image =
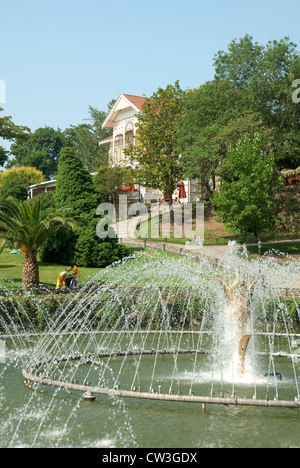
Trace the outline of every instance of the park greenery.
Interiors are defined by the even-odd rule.
[[[168,196],[170,204],[174,192],[183,178],[196,179],[200,187],[205,189],[206,199],[232,234],[253,234],[259,239],[263,232],[272,230],[279,219],[273,208],[276,191],[282,184],[282,173],[298,174],[300,165],[300,136],[299,132],[300,106],[292,100],[293,84],[300,75],[300,55],[296,45],[286,38],[270,41],[265,45],[258,44],[247,34],[244,38],[232,40],[226,51],[220,51],[214,56],[215,77],[195,89],[182,90],[178,81],[158,90],[145,100],[142,113],[138,114],[138,128],[135,140],[127,149],[127,155],[139,165],[135,170],[109,166],[107,146],[98,143],[111,135],[111,131],[101,127],[114,101],[109,102],[106,112],[90,106],[88,110],[89,116],[84,123],[72,125],[64,130],[47,127],[39,128],[33,132],[25,126],[16,125],[10,116],[0,116],[0,138],[11,141],[10,153],[0,147],[0,165],[5,168],[0,174],[0,190],[1,214],[15,206],[14,224],[6,225],[2,215],[1,236],[8,241],[22,244],[15,217],[22,212],[29,217],[36,213],[37,229],[60,214],[63,227],[52,232],[49,224],[48,235],[40,242],[35,242],[34,252],[38,250],[43,261],[67,264],[74,260],[81,267],[103,267],[125,256],[128,251],[113,238],[99,239],[96,234],[96,226],[99,221],[96,210],[100,202],[117,202],[120,187],[136,183],[158,189]],[[57,180],[57,192],[45,194],[34,200],[26,200],[28,186],[52,178]],[[24,225],[23,235],[32,228],[28,218]],[[28,244],[25,256],[34,248]],[[62,221],[73,219],[73,223]]]
[[[159,88],[157,92],[153,94],[151,98],[146,98],[143,107],[143,112],[138,115],[138,144],[134,143],[129,146],[127,153],[133,160],[138,162],[140,166],[139,173],[139,179],[142,184],[160,190],[169,197],[169,203],[172,204],[172,196],[177,186],[178,182],[184,175],[180,162],[180,158],[175,120],[181,115],[183,109],[182,100],[184,94],[180,87],[178,80],[174,85],[168,85],[165,89]],[[171,209],[171,223],[174,223],[174,215]]]
[[[218,208],[217,213],[231,230],[240,234],[253,233],[260,241],[262,231],[274,228],[277,220],[276,216],[272,209],[272,199],[276,190],[282,183],[281,179],[274,172],[275,165],[273,152],[266,152],[266,143],[260,133],[255,133],[254,136],[247,134],[234,146],[228,147],[227,156],[218,172],[220,175],[220,190],[214,192],[213,196],[213,200]]]
[[[39,287],[39,267],[37,257],[39,249],[47,239],[56,233],[64,231],[68,225],[73,225],[74,219],[67,218],[57,211],[50,214],[43,212],[41,199],[38,199],[35,204],[31,206],[25,202],[22,202],[12,198],[8,198],[7,200],[0,203],[0,237],[2,240],[0,247],[1,251],[8,245],[14,245],[15,248],[19,248],[24,255],[25,259],[23,268],[22,283],[23,288],[28,290]]]

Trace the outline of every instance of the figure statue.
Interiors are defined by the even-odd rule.
[[[252,335],[245,332],[249,328],[250,318],[250,309],[251,295],[254,287],[255,281],[248,287],[245,281],[241,280],[236,280],[229,286],[220,279],[220,281],[223,286],[226,297],[228,309],[231,311],[233,317],[237,318],[239,335],[238,339],[239,363],[239,372],[242,376],[244,374],[245,360],[245,354]]]

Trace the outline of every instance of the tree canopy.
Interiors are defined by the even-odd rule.
[[[268,140],[272,144],[277,169],[294,168],[300,165],[300,135],[298,130],[300,119],[300,107],[292,99],[294,77],[300,76],[300,57],[295,45],[286,38],[279,41],[269,41],[265,47],[254,42],[252,36],[246,35],[243,39],[231,41],[227,51],[219,51],[214,57],[215,79],[202,85],[197,89],[186,91],[183,101],[183,112],[177,122],[177,129],[179,149],[182,155],[182,162],[186,176],[201,179],[210,191],[207,182],[210,178],[214,178],[218,166],[226,156],[229,145],[234,144],[247,133],[256,131],[268,132]]]
[[[300,76],[300,55],[296,45],[287,37],[277,41],[270,41],[264,46],[259,45],[247,34],[243,39],[232,41],[228,47],[228,52],[218,52],[215,57],[214,63],[216,71],[215,80],[228,80],[238,89],[245,90],[250,98],[250,110],[258,113],[265,126],[273,131],[274,152],[276,161],[279,168],[294,168],[300,165],[300,138],[299,134],[300,108],[292,101],[292,86],[294,79]]]
[[[59,155],[62,148],[66,145],[63,134],[60,129],[56,130],[47,126],[42,128],[38,128],[35,132],[31,134],[25,139],[17,137],[10,150],[13,157],[8,163],[7,167],[26,166],[34,167],[42,172],[47,180],[54,177],[57,171]]]
[[[14,123],[11,116],[4,116],[0,118],[0,138],[7,140],[13,140],[17,138],[22,139],[26,137],[31,130],[27,127],[23,126],[19,126]],[[0,145],[0,166],[4,166],[4,165],[8,160],[9,153]],[[0,107],[0,112],[4,111]]]
[[[43,173],[35,168],[31,167],[17,167],[0,172],[0,200],[4,200],[10,196],[19,200],[26,200],[28,196],[28,188],[29,186],[39,182],[43,182],[45,179]]]
[[[138,145],[130,145],[127,152],[133,160],[140,164],[139,178],[142,183],[150,187],[161,190],[164,194],[169,195],[172,204],[172,195],[177,186],[182,173],[179,158],[175,120],[182,112],[182,102],[183,92],[180,87],[178,80],[174,85],[168,85],[165,89],[159,88],[150,98],[146,98],[143,107],[143,112],[138,115]]]
[[[276,175],[274,154],[267,146],[260,133],[252,135],[246,134],[235,146],[232,146],[228,149],[227,156],[217,173],[220,175],[220,190],[215,192],[213,196],[213,200],[217,207],[217,214],[220,215],[227,228],[237,234],[247,234],[251,233],[260,238],[262,231],[266,229],[270,230],[275,226],[276,218],[272,210],[272,197],[277,187],[279,187],[280,181]]]
[[[112,134],[111,130],[107,129],[102,129],[102,125],[107,115],[107,113],[89,105],[89,118],[85,120],[88,122],[70,127],[64,131],[64,134],[67,145],[74,147],[77,154],[83,163],[84,167],[90,172],[95,172],[98,167],[104,165],[108,165],[108,155],[107,148],[99,145],[99,141],[103,140]]]

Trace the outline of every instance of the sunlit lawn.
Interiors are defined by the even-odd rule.
[[[294,242],[290,242],[268,243],[266,243],[262,245],[261,253],[263,255],[269,252],[276,256],[276,255],[280,255],[280,253],[290,255],[295,257],[299,257],[300,255],[300,242]],[[247,249],[249,254],[254,256],[258,256],[258,247],[256,246],[248,246]]]
[[[80,267],[80,283],[84,284],[97,275],[95,281],[108,282],[112,281],[118,283],[126,282],[126,271],[130,272],[133,266],[139,265],[143,266],[145,261],[145,257],[137,256],[135,259],[116,266],[116,268],[86,268]],[[22,274],[24,258],[22,254],[18,255],[7,252],[3,252],[0,256],[0,285],[7,287],[5,288],[13,289],[21,287],[22,283]],[[39,262],[40,279],[40,283],[49,288],[55,288],[58,274],[65,269],[68,265],[51,264],[47,263]],[[147,271],[141,274],[141,270],[137,267],[137,277],[133,279],[135,283],[144,284],[148,282]],[[166,258],[170,257],[175,259],[180,257],[175,254],[155,251],[154,257],[161,256]],[[129,248],[130,255],[138,250],[147,254],[152,249],[134,248]],[[121,279],[123,276],[123,282]]]
[[[0,284],[8,288],[17,288],[21,286],[22,282],[22,273],[24,260],[24,256],[22,255],[11,254],[7,252],[3,252],[0,256]],[[44,263],[40,262],[39,264],[40,268],[40,283],[48,287],[55,287],[58,274],[69,266],[64,265]],[[92,276],[99,272],[99,268],[80,268],[81,281],[84,283]]]

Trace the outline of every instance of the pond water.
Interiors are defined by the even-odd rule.
[[[299,409],[241,407],[231,406],[206,405],[204,413],[200,404],[132,399],[122,399],[117,397],[97,395],[95,401],[86,401],[81,393],[39,385],[29,388],[21,375],[22,360],[13,352],[8,351],[5,363],[0,364],[1,386],[0,412],[1,418],[0,447],[63,447],[108,448],[192,448],[267,447],[298,448],[300,438]],[[292,370],[284,360],[277,367],[283,375],[283,381],[279,383],[281,396],[291,396]],[[167,386],[169,377],[169,364],[173,357],[168,356],[160,358],[155,385]],[[181,377],[181,388],[184,392],[184,385],[189,379],[188,373],[193,367],[192,356],[186,356],[178,364],[178,373]],[[134,358],[128,359],[124,368],[122,386],[131,378],[135,364]],[[140,375],[141,381],[152,372],[153,364],[150,356],[144,362],[143,371],[145,375]],[[205,384],[205,376],[198,375],[202,385],[201,392],[207,395],[211,384],[209,374]],[[236,393],[248,395],[252,388],[239,386]],[[118,371],[120,367],[119,357],[110,363],[113,371]],[[221,390],[221,384],[216,381],[214,390],[218,396]],[[262,376],[261,391],[265,391],[266,378]],[[225,385],[222,389],[229,395],[231,387]],[[98,373],[97,368],[88,375],[93,381],[93,372]],[[198,391],[197,382],[193,390]],[[261,387],[258,383],[258,394]]]
[[[119,397],[108,391],[108,395],[95,394],[94,401],[85,400],[85,392],[45,385],[45,380],[105,388],[139,392],[233,398],[294,402],[300,399],[299,345],[294,324],[300,318],[299,302],[293,290],[288,302],[282,296],[282,282],[299,278],[299,261],[284,267],[269,262],[238,262],[236,255],[227,257],[217,268],[207,260],[171,259],[142,254],[118,267],[106,269],[104,286],[96,276],[84,289],[70,297],[58,298],[59,303],[54,314],[48,315],[42,297],[29,294],[26,309],[23,302],[8,292],[6,297],[0,297],[0,386],[0,447],[167,448],[287,448],[300,447],[299,408],[212,405],[188,402]],[[255,287],[247,308],[248,332],[251,336],[242,374],[239,365],[239,341],[240,325],[225,297],[219,278],[229,283],[242,275],[246,288],[255,281]],[[27,314],[35,310],[38,320],[45,314],[44,334],[36,333],[37,320],[31,321]],[[29,370],[32,376],[44,382],[31,382],[23,376],[24,369]],[[142,278],[140,286],[135,284]]]

